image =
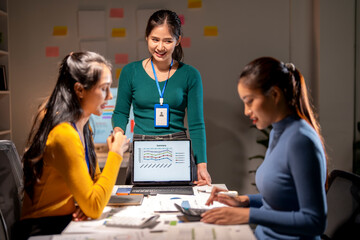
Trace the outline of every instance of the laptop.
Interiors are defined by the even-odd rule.
[[[191,160],[191,143],[190,139],[147,139],[145,140],[133,140],[133,153],[134,157],[132,160],[132,179],[133,187],[131,193],[140,193],[146,195],[159,194],[178,194],[193,195],[192,183]]]

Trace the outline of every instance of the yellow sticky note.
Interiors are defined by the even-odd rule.
[[[188,0],[188,8],[201,8],[202,6],[202,0]]]
[[[122,68],[117,68],[116,71],[116,79],[119,79],[121,71],[122,71]]]
[[[67,35],[67,27],[65,26],[54,26],[53,31],[53,36],[63,36]]]
[[[204,27],[204,36],[218,36],[218,30],[217,26],[208,26]]]
[[[124,28],[113,28],[112,31],[112,37],[125,37],[126,35],[126,29]]]

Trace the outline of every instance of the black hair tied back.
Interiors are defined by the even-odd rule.
[[[291,72],[293,72],[291,73],[295,72],[296,69],[294,64],[292,63],[286,63],[284,64],[287,69]]]

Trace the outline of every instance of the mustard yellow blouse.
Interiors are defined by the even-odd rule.
[[[75,209],[75,200],[86,215],[94,219],[99,217],[110,198],[122,160],[122,156],[114,152],[109,152],[105,167],[101,173],[97,163],[96,169],[95,180],[91,179],[85,159],[85,151],[77,131],[68,123],[61,123],[52,129],[47,140],[43,158],[44,162],[43,173],[41,178],[34,188],[34,197],[32,201],[25,192],[22,211],[22,219],[31,218],[38,218],[48,216],[56,216],[72,214]]]

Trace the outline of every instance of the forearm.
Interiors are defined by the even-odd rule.
[[[122,161],[122,157],[118,154],[114,152],[109,152],[107,161],[104,168],[102,172],[95,183],[89,188],[84,187],[81,191],[74,189],[74,196],[83,212],[88,216],[94,219],[99,218],[110,197],[115,184],[120,167]],[[82,185],[86,186],[87,184]]]
[[[319,235],[324,231],[323,219],[327,216],[320,216],[316,214],[312,214],[306,211],[285,211],[267,210],[263,208],[250,208],[250,214],[249,223],[259,224],[265,226],[269,227],[275,230],[290,234],[299,235]]]

